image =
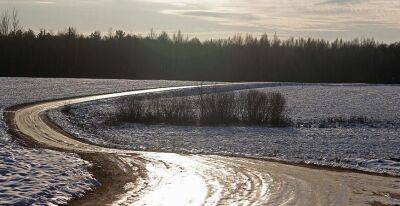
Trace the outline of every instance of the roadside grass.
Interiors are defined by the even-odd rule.
[[[68,105],[63,107],[62,106],[61,111],[62,113],[68,116],[70,116],[74,115],[73,110],[72,112],[72,107]]]
[[[399,122],[387,120],[380,120],[364,116],[353,116],[349,115],[351,116],[341,116],[327,117],[322,119],[307,121],[301,121],[293,123],[292,123],[294,127],[305,128],[332,128],[353,127],[357,127],[361,126],[375,128],[399,128],[400,126]]]
[[[290,125],[290,120],[285,116],[286,100],[282,94],[278,93],[266,93],[255,90],[251,90],[243,93],[227,92],[206,94],[202,93],[196,96],[181,96],[165,98],[146,98],[131,96],[133,97],[122,98],[118,104],[115,112],[109,117],[108,125],[114,125],[124,123],[164,124],[192,125],[205,126],[230,125],[253,125],[277,127],[282,127]]]
[[[379,121],[371,119],[367,117],[361,116],[348,116],[350,117],[336,116],[338,117],[333,117],[327,118],[323,120],[320,122],[318,127],[320,128],[331,127],[345,127],[353,125],[365,125],[377,123],[381,123]]]

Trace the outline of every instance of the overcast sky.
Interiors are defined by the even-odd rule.
[[[128,32],[146,34],[152,27],[157,31],[165,30],[173,33],[179,29],[190,36],[197,36],[203,39],[226,37],[238,33],[251,33],[258,35],[265,32],[269,34],[277,33],[281,37],[310,37],[332,39],[338,37],[346,39],[351,39],[357,37],[373,37],[380,41],[392,42],[400,40],[400,0],[237,0],[233,1],[223,0],[0,0],[0,9],[15,8],[19,10],[21,21],[25,28],[31,28],[35,30],[45,28],[55,32],[60,31],[69,26],[76,27],[80,33],[89,33],[95,30],[99,30],[105,33],[109,28],[122,29]]]

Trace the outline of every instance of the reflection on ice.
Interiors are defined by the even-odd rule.
[[[183,156],[175,154],[168,154],[146,153],[143,156],[150,161],[146,164],[149,186],[143,191],[141,191],[142,195],[139,201],[134,203],[133,205],[192,205],[201,205],[207,197],[208,190],[207,185],[204,179],[197,171],[201,171],[202,165],[192,159],[187,158]]]

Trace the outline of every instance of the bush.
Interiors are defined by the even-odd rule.
[[[233,92],[202,94],[196,98],[187,96],[166,98],[153,98],[143,99],[136,97],[123,98],[118,107],[117,112],[111,120],[119,122],[142,123],[146,123],[150,124],[157,123],[182,124],[213,125],[230,124],[265,125],[276,127],[286,126],[289,125],[289,120],[285,117],[286,101],[283,95],[279,93],[266,93],[255,90],[252,90],[246,93],[238,94]]]
[[[215,125],[217,124],[233,122],[237,120],[235,113],[235,96],[233,92],[227,93],[220,93],[203,95],[203,94],[199,96],[199,100],[200,112],[199,116],[200,118],[200,124],[211,125]]]
[[[114,116],[110,118],[112,122],[113,121],[121,122],[138,123],[172,123],[177,124],[192,123],[195,118],[195,114],[193,110],[192,102],[188,101],[184,98],[180,99],[176,99],[164,101],[161,102],[159,98],[143,99],[132,97],[121,99],[118,107],[117,112]]]
[[[286,100],[282,94],[280,93],[271,93],[269,99],[270,103],[270,107],[269,111],[271,112],[270,115],[270,119],[269,123],[273,126],[284,126],[288,124],[289,122],[285,116],[284,114],[286,106]]]
[[[144,113],[142,102],[141,102],[134,97],[129,97],[131,98],[122,99],[118,108],[117,117],[116,119],[122,122],[128,122],[135,123],[143,121]]]
[[[167,122],[165,123],[171,122],[181,124],[190,123],[195,122],[196,116],[194,111],[192,102],[187,100],[187,98],[180,98],[174,101],[167,101],[167,102],[160,105],[161,107],[161,114],[163,118],[163,122]]]
[[[250,124],[264,124],[268,123],[269,120],[271,115],[270,99],[269,99],[267,94],[254,90],[247,92],[247,94],[246,103],[244,111],[244,117],[242,118]]]

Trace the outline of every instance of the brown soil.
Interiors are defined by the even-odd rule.
[[[126,193],[124,186],[128,183],[135,182],[138,177],[145,177],[145,172],[141,169],[134,171],[131,166],[127,165],[118,158],[117,155],[109,154],[95,153],[90,154],[79,154],[82,158],[92,163],[92,167],[89,168],[89,171],[96,179],[102,185],[99,187],[97,187],[93,190],[87,193],[82,197],[78,197],[70,201],[68,205],[75,205],[79,206],[84,205],[106,205],[110,204],[116,200],[119,195]]]

